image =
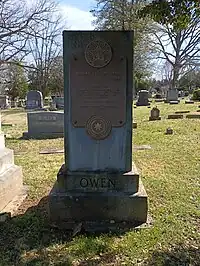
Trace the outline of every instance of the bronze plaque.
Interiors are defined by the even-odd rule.
[[[111,57],[108,47],[100,43],[100,48],[105,47],[105,56],[102,58],[102,52],[96,55],[89,53],[91,49],[84,55],[74,55],[70,61],[70,78],[69,82],[70,86],[71,108],[71,120],[74,127],[85,127],[89,119],[94,116],[101,117],[106,121],[110,121],[112,127],[122,127],[126,121],[126,58],[116,55]],[[91,46],[92,48],[96,45],[92,42]]]

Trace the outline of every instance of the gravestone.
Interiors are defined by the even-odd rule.
[[[194,101],[189,99],[187,100],[185,100],[185,104],[194,104]]]
[[[161,120],[160,114],[160,110],[156,107],[152,108],[152,109],[150,113],[149,121]]]
[[[11,100],[11,108],[16,108],[17,106],[17,101],[15,100]]]
[[[56,105],[56,108],[59,109],[64,109],[64,97],[55,97],[53,100],[53,101]]]
[[[176,89],[170,89],[167,91],[166,102],[168,103],[173,102],[177,102],[178,100],[178,90]]]
[[[137,101],[136,104],[138,106],[148,106],[150,105],[149,100],[149,92],[146,90],[140,90],[139,92],[139,96]]]
[[[23,135],[24,138],[36,138],[34,139],[41,138],[53,138],[64,137],[64,114],[63,112],[55,111],[34,111],[36,112],[31,112],[27,113],[28,127],[28,132],[24,132]]]
[[[9,97],[6,95],[0,95],[0,109],[7,109],[9,106]]]
[[[14,162],[14,155],[13,150],[11,150],[5,147],[4,135],[1,131],[1,115],[0,117],[0,212],[4,212],[8,210],[11,211],[10,209],[7,209],[10,202],[11,202],[18,197],[20,198],[20,194],[24,199],[24,193],[22,175],[22,171],[21,167],[15,165]],[[19,200],[18,203],[19,205]]]
[[[168,119],[183,119],[183,114],[179,114],[175,113],[176,114],[170,114],[168,115]]]
[[[65,113],[64,119],[65,141],[65,163],[58,173],[56,182],[48,197],[49,207],[49,219],[55,226],[73,229],[79,224],[87,231],[96,231],[113,230],[116,225],[121,226],[125,224],[137,225],[147,221],[147,195],[136,168],[132,161],[132,84],[133,78],[132,70],[133,46],[132,48],[133,38],[132,33],[128,31],[123,32],[101,31],[63,31],[64,49]]]
[[[38,109],[43,108],[43,97],[41,92],[39,91],[30,91],[27,93],[26,108],[27,109]]]

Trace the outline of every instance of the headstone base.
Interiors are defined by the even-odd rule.
[[[175,104],[179,104],[179,103],[178,99],[177,101],[175,100],[173,101],[169,101],[169,104],[172,104],[170,105]]]
[[[154,117],[149,117],[149,121],[152,121],[161,120],[161,117],[153,118]]]
[[[63,138],[64,136],[64,132],[59,132],[61,133],[57,132],[53,133],[52,132],[38,133],[39,134],[35,133],[23,132],[23,134],[22,138],[25,139],[44,139],[48,138],[50,139],[59,138]]]
[[[21,168],[21,167],[14,165],[13,165],[7,169],[7,170],[0,174],[0,213],[13,199],[13,198],[20,194],[23,189],[22,169]]]
[[[148,200],[147,195],[144,187],[139,177],[137,170],[134,167],[131,172],[126,174],[116,174],[116,177],[112,176],[112,181],[115,177],[118,182],[122,178],[126,179],[119,186],[121,189],[126,182],[128,177],[130,186],[120,191],[120,189],[116,190],[104,191],[97,189],[95,192],[93,186],[90,192],[86,191],[86,192],[78,190],[76,186],[72,182],[76,179],[75,175],[68,181],[68,185],[64,184],[59,180],[63,177],[58,175],[58,179],[48,197],[49,211],[49,218],[52,225],[60,228],[64,228],[72,231],[75,225],[81,223],[84,230],[89,231],[99,231],[106,229],[111,230],[117,226],[122,228],[126,223],[134,227],[147,222]],[[130,192],[132,187],[137,188],[135,193]],[[102,184],[107,185],[106,178],[105,176]],[[92,181],[97,177],[94,175]],[[131,178],[133,179],[133,183],[130,182]],[[73,187],[73,191],[68,188]],[[138,179],[138,185],[136,184]],[[83,185],[88,183],[83,183]]]

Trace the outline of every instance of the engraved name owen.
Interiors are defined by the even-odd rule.
[[[80,186],[83,188],[91,187],[94,188],[115,188],[115,182],[112,180],[105,178],[96,178],[98,179],[90,178],[82,178],[80,181]]]

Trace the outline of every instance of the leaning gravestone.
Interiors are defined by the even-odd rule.
[[[132,161],[132,78],[133,38],[132,33],[128,31],[124,32],[64,31],[64,52],[65,110],[64,124],[65,136],[65,163],[59,171],[55,185],[49,195],[49,217],[52,224],[70,229],[76,228],[77,223],[87,231],[106,230],[112,230],[117,224],[121,226],[125,224],[137,225],[147,221],[147,195],[136,168]]]
[[[27,93],[26,108],[27,109],[38,109],[43,108],[43,97],[41,92],[39,91],[30,91]]]
[[[0,212],[2,212],[7,211],[7,207],[10,202],[17,197],[22,196],[20,197],[24,198],[24,193],[22,175],[22,171],[21,167],[15,165],[14,162],[14,155],[13,150],[11,150],[5,147],[4,136],[4,135],[1,131],[1,115],[0,117]],[[10,208],[9,211],[11,211]]]
[[[137,102],[136,103],[137,106],[148,106],[150,105],[149,100],[149,92],[146,90],[142,90],[140,91],[139,92],[139,97]]]
[[[23,135],[24,138],[36,138],[34,139],[41,138],[53,138],[64,137],[64,114],[63,112],[55,111],[43,111],[39,112],[38,111],[34,112],[31,112],[27,113],[28,127],[28,132],[24,132]]]

